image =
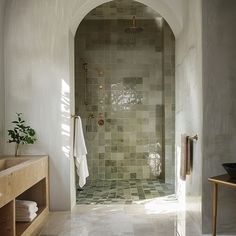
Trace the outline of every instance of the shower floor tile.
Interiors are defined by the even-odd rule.
[[[166,196],[174,194],[174,186],[170,184],[166,183],[162,183],[158,180],[89,180],[83,188],[82,191],[78,186],[77,191],[77,204],[125,204],[140,203],[140,201]]]

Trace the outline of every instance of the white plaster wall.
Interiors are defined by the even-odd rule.
[[[236,83],[236,0],[230,0],[226,1],[222,0],[213,0],[209,1],[203,1],[203,90],[204,106],[203,131],[204,135],[203,158],[203,223],[204,221],[203,229],[204,233],[211,233],[211,194],[212,186],[208,183],[207,178],[213,176],[225,173],[221,163],[230,162],[236,162]],[[219,187],[218,231],[219,234],[227,234],[236,235],[236,190]]]
[[[192,174],[188,176],[186,182],[179,179],[179,167],[177,170],[177,193],[182,203],[186,201],[187,214],[194,218],[200,232],[201,218],[201,204],[202,182],[201,173],[202,175],[202,126],[203,122],[202,111],[202,52],[201,34],[202,30],[201,23],[201,14],[202,10],[201,5],[201,0],[185,0],[184,3],[185,8],[184,11],[185,12],[183,29],[176,42],[176,155],[177,167],[180,160],[181,134],[193,135],[197,134],[199,136],[199,140],[194,143],[193,166]],[[184,232],[188,235],[191,235],[191,232]]]
[[[6,128],[10,126],[10,122],[14,117],[16,112],[23,112],[25,118],[36,131],[38,140],[36,145],[29,146],[22,151],[25,153],[49,154],[50,159],[50,208],[55,210],[69,210],[71,206],[70,162],[69,150],[70,152],[70,86],[69,49],[68,9],[64,1],[12,0],[7,1],[6,22],[5,60],[6,92]],[[5,150],[6,154],[13,154],[13,145],[7,144]]]
[[[74,182],[73,162],[71,156],[71,124],[70,115],[73,105],[71,89],[73,79],[71,73],[73,69],[70,63],[73,62],[73,55],[70,53],[73,49],[70,30],[74,34],[80,22],[89,11],[100,4],[109,1],[99,0],[39,0],[7,0],[6,17],[5,54],[6,107],[6,129],[10,126],[10,122],[14,117],[16,112],[23,112],[25,118],[29,123],[36,130],[38,138],[38,144],[26,147],[21,151],[25,153],[49,154],[50,158],[50,204],[52,210],[69,210],[74,203]],[[169,23],[173,26],[176,36],[181,29],[181,23],[178,19],[182,18],[181,11],[182,7],[181,0],[176,1],[170,0],[140,0],[140,2],[149,4],[154,7],[160,13],[167,16]],[[5,154],[12,154],[14,147],[9,144],[5,146]]]
[[[4,62],[3,43],[4,39],[3,34],[4,36],[4,22],[5,4],[5,0],[0,0],[0,155],[4,154],[3,153],[3,148],[5,140],[4,139],[4,133],[5,127],[4,129],[5,110],[5,93],[4,74]]]

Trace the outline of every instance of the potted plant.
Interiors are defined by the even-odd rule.
[[[16,113],[17,115],[17,120],[12,121],[12,122],[15,126],[13,129],[9,130],[8,129],[8,134],[10,137],[11,138],[7,141],[10,143],[16,143],[15,150],[15,156],[18,156],[19,146],[21,144],[31,144],[35,143],[36,140],[35,135],[35,130],[30,127],[25,125],[25,120],[22,119],[22,113]]]

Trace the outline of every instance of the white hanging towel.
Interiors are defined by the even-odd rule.
[[[79,186],[82,188],[86,183],[86,179],[89,175],[86,155],[87,155],[87,151],[85,143],[82,125],[81,119],[79,116],[76,120],[75,118],[75,135],[74,152],[75,162],[77,169],[77,173],[79,177]]]

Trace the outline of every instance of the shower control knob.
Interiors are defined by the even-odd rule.
[[[105,125],[104,124],[104,120],[103,119],[99,119],[98,121],[98,125],[101,126]]]

